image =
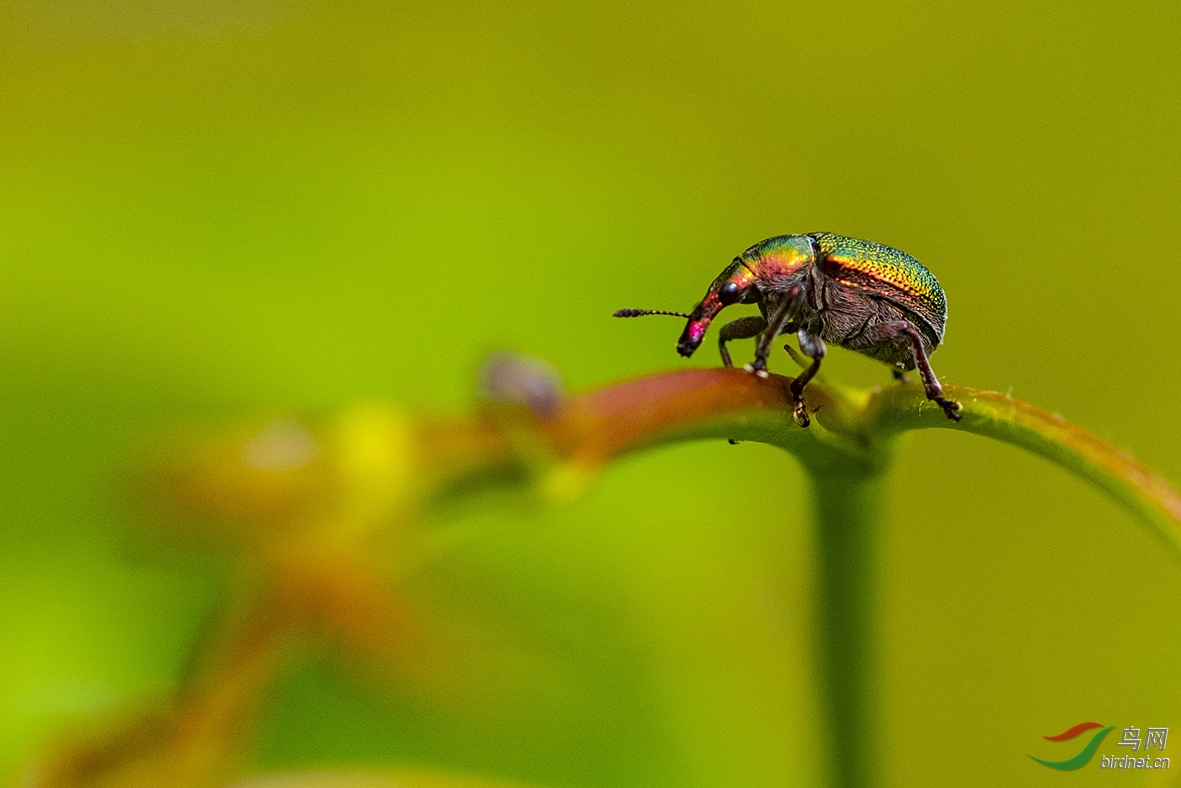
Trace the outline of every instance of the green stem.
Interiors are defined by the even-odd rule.
[[[879,762],[873,699],[875,685],[875,628],[877,547],[884,473],[877,471],[845,473],[823,472],[812,474],[817,533],[818,653],[823,705],[828,715],[833,785],[839,788],[857,788],[878,784],[875,772]]]

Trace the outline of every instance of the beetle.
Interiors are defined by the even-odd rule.
[[[757,337],[754,362],[745,368],[765,378],[772,341],[780,334],[797,333],[801,352],[812,362],[790,385],[795,418],[805,428],[810,422],[801,397],[805,387],[816,374],[826,353],[826,342],[861,353],[894,366],[895,377],[904,380],[901,372],[918,368],[927,398],[938,404],[950,420],[960,421],[961,404],[943,397],[943,390],[930,365],[929,357],[943,340],[947,316],[946,295],[933,274],[916,259],[901,251],[879,243],[824,232],[770,237],[745,250],[712,282],[705,296],[691,313],[628,309],[616,311],[615,317],[634,317],[652,314],[674,315],[688,320],[676,347],[683,357],[692,356],[702,342],[709,325],[723,308],[735,304],[757,304],[762,316],[743,317],[725,324],[718,333],[719,349],[725,367],[733,366],[727,344],[731,340]]]

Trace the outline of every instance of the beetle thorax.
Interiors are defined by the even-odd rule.
[[[764,297],[786,292],[798,284],[803,283],[816,259],[814,240],[807,236],[781,236],[767,240],[747,250],[739,259],[753,274]]]

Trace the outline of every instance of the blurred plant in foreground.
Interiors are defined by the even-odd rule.
[[[1181,551],[1181,496],[1133,459],[1057,416],[1001,394],[949,386],[948,395],[964,403],[962,422],[950,423],[916,385],[854,392],[822,381],[806,390],[811,429],[796,426],[788,377],[762,378],[729,368],[655,375],[576,396],[566,395],[553,368],[537,360],[498,354],[483,369],[481,407],[472,416],[447,419],[406,413],[385,405],[359,407],[319,424],[287,418],[190,442],[151,469],[145,492],[167,528],[230,546],[235,558],[235,587],[223,613],[198,645],[188,674],[173,696],[48,750],[26,768],[23,786],[205,786],[225,784],[249,770],[248,754],[262,702],[299,652],[316,647],[345,655],[375,684],[395,686],[433,707],[495,720],[502,699],[531,673],[545,669],[543,661],[484,621],[445,621],[427,613],[403,582],[407,572],[438,548],[425,524],[444,506],[500,487],[540,500],[561,503],[585,489],[605,462],[662,443],[710,438],[765,442],[792,452],[813,480],[820,572],[818,604],[823,625],[818,671],[831,730],[839,730],[847,757],[834,760],[833,783],[845,787],[875,784],[875,736],[870,704],[875,538],[883,477],[900,432],[929,427],[957,429],[991,437],[1041,455],[1098,486],[1132,510],[1173,550]],[[508,786],[442,772],[338,772],[264,776],[238,784],[245,788],[272,786]],[[931,458],[931,477],[956,472]]]

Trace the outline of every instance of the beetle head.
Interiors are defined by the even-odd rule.
[[[708,327],[716,315],[727,306],[737,303],[755,303],[761,298],[754,275],[741,258],[737,258],[711,284],[706,295],[689,316],[688,322],[678,342],[677,349],[682,356],[690,357],[700,345]]]
[[[700,345],[710,323],[723,308],[735,303],[757,303],[768,293],[788,291],[798,280],[802,272],[815,261],[814,240],[806,235],[786,235],[769,238],[747,249],[712,283],[705,297],[692,313],[676,348],[682,356],[690,356]]]

